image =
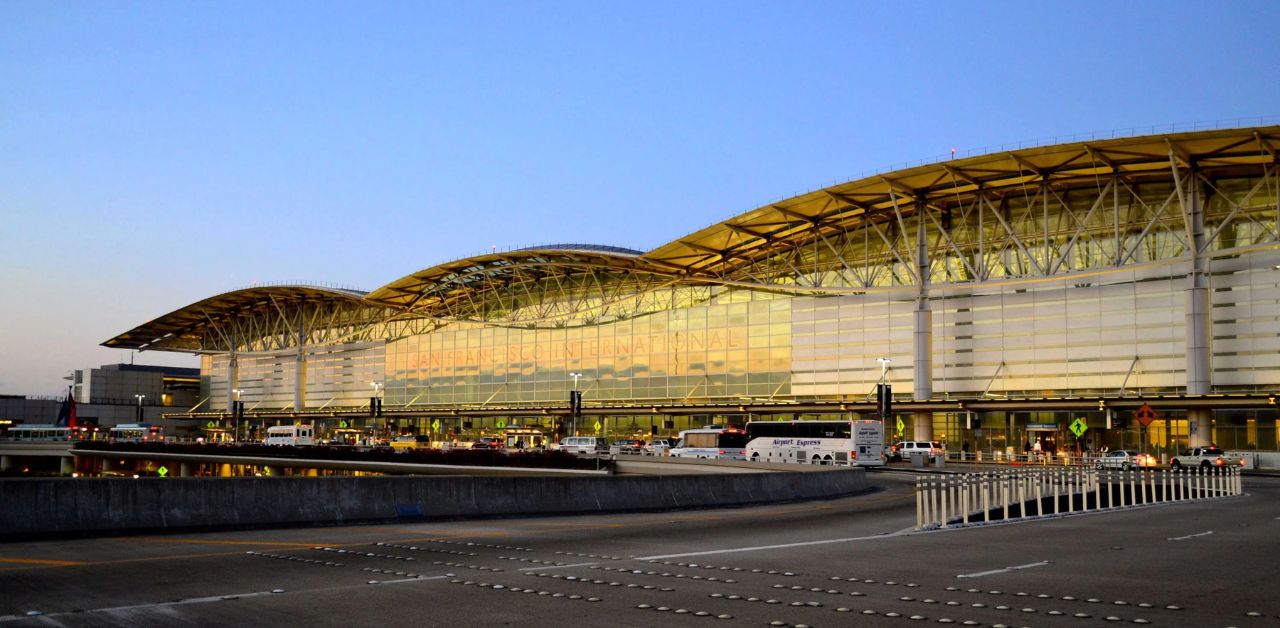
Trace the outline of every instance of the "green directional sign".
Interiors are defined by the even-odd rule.
[[[342,419],[339,423],[339,428],[343,428],[344,429],[348,427],[348,422]]]
[[[217,425],[215,421],[211,420],[207,422],[206,427],[211,429],[217,427]]]
[[[166,466],[162,466],[157,469],[158,475],[163,478],[168,476],[169,471]]]
[[[594,428],[596,432],[600,432],[602,428],[602,424],[598,421],[597,420],[594,424]]]
[[[1088,425],[1083,418],[1078,418],[1070,424],[1069,429],[1075,434],[1077,438],[1081,437],[1088,429]]]
[[[435,419],[431,424],[432,430],[438,432],[440,429],[440,424],[441,426],[439,419]]]
[[[506,421],[503,419],[497,419],[496,424],[497,428],[501,429],[506,427]]]
[[[905,429],[905,423],[900,416],[896,421],[896,429],[898,433],[903,433]]]

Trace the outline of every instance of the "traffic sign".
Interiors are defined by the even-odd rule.
[[[343,428],[344,429],[348,427],[348,422],[342,419],[339,423],[339,428]]]
[[[1147,427],[1155,420],[1160,418],[1158,413],[1148,404],[1144,403],[1139,409],[1135,411],[1134,416],[1141,424],[1143,427]]]
[[[905,429],[905,423],[900,416],[896,421],[896,429],[899,434],[903,433]]]
[[[166,477],[169,472],[166,466],[162,466],[157,469],[158,475],[163,478]]]
[[[440,429],[440,424],[441,426],[439,419],[435,419],[431,424],[432,430],[438,432]]]
[[[496,422],[496,427],[500,429],[504,428],[506,427],[506,423],[504,419],[498,419]]]
[[[594,423],[594,428],[596,432],[600,432],[602,428],[602,425],[599,420]]]
[[[1086,432],[1088,428],[1087,422],[1082,418],[1078,418],[1070,424],[1069,429],[1079,438]]]
[[[207,422],[206,427],[211,429],[216,427],[217,426],[215,421],[211,420]]]

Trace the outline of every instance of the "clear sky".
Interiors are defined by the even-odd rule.
[[[766,203],[906,161],[1079,133],[1246,118],[1275,120],[1280,111],[1280,2],[711,2],[141,2],[10,0],[0,3],[0,394],[60,394],[68,370],[131,359],[98,344],[124,331],[202,298],[258,282],[318,282],[370,290],[424,267],[490,250],[560,242],[595,243],[649,249]],[[136,362],[196,366],[194,357],[142,352]]]

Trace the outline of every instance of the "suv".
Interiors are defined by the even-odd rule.
[[[559,443],[553,447],[553,449],[570,453],[581,454],[607,454],[609,451],[609,443],[607,439],[599,437],[566,437]]]
[[[673,445],[668,439],[655,439],[643,446],[642,453],[649,455],[665,456]]]
[[[895,445],[896,455],[901,459],[906,460],[910,460],[912,453],[923,453],[927,458],[931,458],[941,455],[945,455],[945,450],[939,441],[904,441]]]

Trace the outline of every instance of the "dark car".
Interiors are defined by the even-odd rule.
[[[505,444],[501,438],[495,437],[482,437],[473,442],[471,449],[505,449]]]

